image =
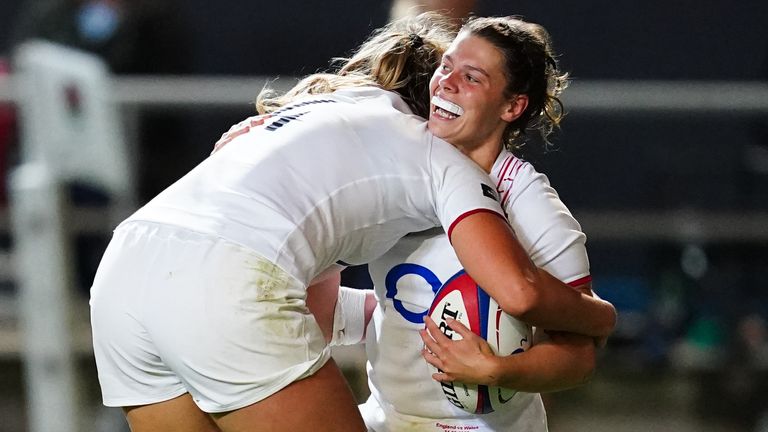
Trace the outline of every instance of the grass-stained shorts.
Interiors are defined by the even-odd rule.
[[[92,287],[90,302],[94,349],[104,404],[108,406],[132,406],[161,402],[189,392],[202,411],[213,413],[234,410],[264,399],[292,382],[313,374],[331,357],[315,319],[305,307],[306,287],[287,273],[248,248],[217,237],[171,226],[142,222],[130,222],[117,229],[103,257]]]

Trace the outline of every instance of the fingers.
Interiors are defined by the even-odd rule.
[[[427,348],[423,348],[421,352],[423,358],[431,365],[439,369],[442,367],[442,363],[439,358],[435,353],[431,351]]]
[[[454,380],[453,376],[442,370],[445,364],[434,352],[432,352],[426,348],[421,351],[422,356],[427,362],[438,370],[438,372],[432,374],[433,379],[440,382],[449,382]],[[423,329],[422,332],[426,332]]]
[[[424,316],[425,329],[420,330],[420,335],[426,347],[429,351],[438,355],[438,357],[442,349],[441,347],[450,342],[452,339],[445,335],[438,325],[428,316]]]
[[[424,321],[426,328],[429,332],[429,333],[436,342],[441,343],[446,342],[451,339],[447,337],[440,328],[434,321],[430,316],[424,316]]]
[[[450,382],[455,380],[452,378],[447,374],[440,372],[432,374],[432,378],[436,381],[441,382]]]
[[[440,370],[444,367],[443,363],[440,359],[440,354],[442,351],[441,345],[450,341],[449,337],[446,337],[437,325],[429,316],[424,316],[425,328],[420,330],[419,333],[421,338],[424,343],[425,347],[422,351],[422,355],[428,363]]]
[[[467,327],[459,321],[452,319],[446,320],[444,325],[451,331],[447,332],[452,336],[447,336],[445,330],[441,329],[430,316],[424,316],[424,321],[426,329],[420,332],[423,341],[429,350],[433,352],[447,346],[450,342],[464,339],[471,340],[478,337]]]
[[[459,321],[452,319],[448,319],[446,322],[450,328],[460,335],[461,335],[463,339],[469,339],[475,334],[467,327]]]
[[[459,321],[452,319],[447,319],[444,324],[449,330],[447,332],[437,325],[431,317],[424,315],[424,322],[427,329],[434,340],[441,344],[446,343],[452,340],[459,340],[467,337],[473,335],[472,331]],[[456,333],[460,336],[458,338],[452,333]]]
[[[425,345],[425,351],[430,355],[424,358],[431,364],[439,368],[433,361],[438,358],[439,355],[436,352],[440,350],[439,344],[431,337],[427,329],[423,329],[419,331],[421,338]]]
[[[445,335],[443,331],[429,316],[424,316],[425,328],[419,331],[420,336],[426,347],[422,351],[423,358],[431,365],[438,369],[439,373],[433,374],[433,378],[438,381],[451,381],[453,378],[448,374],[443,371],[450,356],[450,344],[453,342],[451,338]],[[471,331],[466,326],[455,320],[449,320],[445,322],[451,330],[457,332],[457,339],[462,339],[461,335]]]

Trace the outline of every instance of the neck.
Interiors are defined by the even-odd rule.
[[[501,151],[501,145],[497,144],[490,144],[470,148],[462,147],[457,147],[461,152],[471,159],[489,174],[493,166]]]

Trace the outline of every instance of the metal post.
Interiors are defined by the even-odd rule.
[[[45,163],[29,163],[21,166],[12,173],[10,181],[11,205],[11,224],[15,246],[15,256],[18,266],[19,326],[23,336],[22,351],[28,395],[30,432],[79,432],[81,402],[74,344],[71,272],[70,247],[65,229],[64,210],[65,197],[61,183]]]

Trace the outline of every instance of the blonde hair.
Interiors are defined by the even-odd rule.
[[[564,106],[559,97],[568,85],[568,74],[560,71],[550,37],[545,28],[540,25],[523,21],[520,17],[490,17],[472,18],[459,30],[485,39],[499,49],[505,60],[505,74],[508,81],[504,96],[511,97],[524,94],[528,96],[528,106],[522,115],[508,125],[504,132],[503,143],[508,150],[517,153],[528,140],[528,134],[535,133],[547,146],[549,135],[559,126],[564,114]]]
[[[268,89],[264,89],[258,96],[256,103],[257,111],[262,114],[274,111],[298,98],[308,95],[329,93],[342,88],[368,86],[376,86],[385,90],[397,92],[411,108],[415,114],[426,118],[429,114],[429,80],[440,63],[443,53],[456,35],[456,28],[450,19],[437,13],[427,12],[414,17],[407,17],[396,20],[377,30],[348,58],[336,58],[333,62],[340,65],[337,72],[319,73],[307,76],[284,94],[278,95]]]

